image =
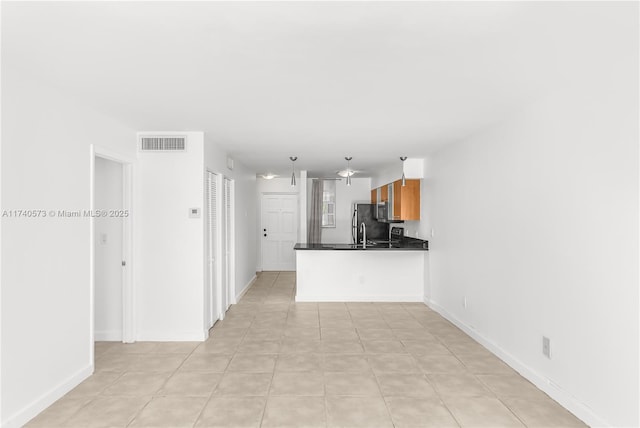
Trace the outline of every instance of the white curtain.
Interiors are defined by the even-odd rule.
[[[312,180],[311,205],[309,213],[308,236],[307,242],[311,244],[317,244],[321,243],[322,223],[323,188],[323,180]]]

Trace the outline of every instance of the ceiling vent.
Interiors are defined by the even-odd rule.
[[[185,151],[187,138],[186,136],[142,136],[140,139],[140,151],[147,152],[163,152],[167,151],[172,152],[181,151]]]

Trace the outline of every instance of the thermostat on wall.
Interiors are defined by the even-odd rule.
[[[198,208],[189,208],[189,218],[200,218],[200,209]]]

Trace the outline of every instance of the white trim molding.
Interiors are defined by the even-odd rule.
[[[350,295],[348,297],[336,296],[332,294],[323,294],[319,293],[303,294],[298,293],[295,297],[295,302],[382,302],[399,303],[422,302],[423,300],[421,295]]]
[[[98,157],[116,162],[122,165],[123,173],[123,186],[122,190],[123,202],[123,209],[128,210],[130,215],[123,218],[123,241],[122,256],[127,266],[123,269],[122,284],[122,306],[123,312],[122,319],[123,327],[119,340],[128,343],[134,342],[135,330],[135,306],[134,237],[135,211],[134,207],[135,171],[136,160],[128,156],[106,148],[91,144],[90,149],[90,209],[95,211],[95,161]],[[90,272],[90,300],[89,304],[90,324],[90,337],[89,344],[91,361],[94,361],[94,344],[96,337],[94,321],[95,273],[95,247],[94,243],[95,229],[94,217],[89,217],[89,224],[90,231],[89,238]]]
[[[561,387],[552,381],[525,364],[517,358],[488,339],[474,329],[458,319],[437,303],[431,300],[425,298],[424,302],[427,306],[441,315],[462,330],[468,335],[482,345],[525,378],[531,382],[538,388],[544,392],[566,409],[591,427],[607,427],[612,426],[603,420],[597,415],[587,406]]]
[[[105,331],[94,331],[94,341],[107,341],[122,342],[122,330],[107,330]]]
[[[253,276],[248,282],[240,291],[236,292],[235,300],[236,304],[246,293],[257,278],[257,275],[253,275]]]
[[[59,384],[42,395],[34,401],[6,420],[2,422],[2,428],[18,428],[23,426],[44,410],[77,386],[79,384],[93,374],[94,370],[93,364],[86,366]]]
[[[198,331],[167,331],[164,330],[160,331],[140,331],[136,341],[147,342],[145,341],[154,342],[175,342],[198,341],[198,342],[205,341],[208,337],[208,330]]]

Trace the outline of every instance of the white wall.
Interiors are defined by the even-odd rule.
[[[322,228],[322,243],[351,243],[351,235],[352,207],[354,202],[370,202],[371,181],[370,178],[356,178],[352,177],[352,185],[347,187],[344,180],[336,182],[336,228]],[[311,194],[311,185],[309,184],[308,194]]]
[[[251,282],[255,276],[257,263],[256,249],[257,241],[255,232],[257,223],[256,202],[256,178],[255,173],[242,164],[241,160],[235,159],[233,171],[227,167],[227,161],[228,153],[220,148],[214,141],[208,140],[205,135],[204,150],[204,167],[215,173],[220,174],[234,180],[235,192],[235,209],[234,213],[235,233],[235,288],[234,292],[235,296],[239,296]],[[203,219],[206,219],[207,212],[203,209]]]
[[[203,328],[203,305],[204,269],[204,218],[202,214],[204,189],[203,136],[201,132],[180,133],[188,138],[187,151],[166,153],[158,152],[138,153],[136,232],[137,236],[136,303],[136,330],[137,340],[203,340],[206,334]],[[189,208],[200,208],[201,218],[189,218]]]
[[[203,340],[207,335],[205,312],[207,271],[206,266],[206,232],[205,173],[206,169],[234,180],[235,268],[232,274],[235,285],[230,300],[241,293],[255,276],[255,173],[251,172],[236,159],[233,171],[227,168],[227,154],[211,141],[206,141],[203,132],[180,133],[188,136],[187,151],[183,153],[140,153],[138,163],[138,230],[137,311],[137,340]],[[200,218],[189,218],[189,208],[200,208]],[[224,224],[224,210],[219,213]],[[218,197],[222,198],[223,193],[220,187]],[[221,255],[226,252],[224,241]],[[223,269],[220,277],[226,277]]]
[[[296,252],[296,301],[305,302],[419,302],[423,301],[424,251],[415,251],[378,250],[374,251],[326,251],[301,250]]]
[[[638,426],[639,303],[638,284],[638,56],[637,39],[630,38],[630,57],[621,59],[615,76],[603,72],[588,82],[542,100],[493,129],[438,152],[426,169],[432,169],[426,188],[433,192],[430,213],[435,235],[431,240],[431,299],[434,306],[458,322],[586,422],[596,426]],[[543,334],[551,339],[551,360],[543,356],[541,348]],[[469,305],[465,311],[462,304],[465,296]]]
[[[398,158],[397,162],[394,161],[384,167],[379,168],[376,173],[372,175],[371,180],[371,188],[377,188],[386,185],[400,179],[402,175],[403,171],[403,167],[402,163]]]
[[[122,341],[122,336],[123,297],[122,292],[122,245],[123,221],[122,217],[97,217],[94,221],[94,261],[94,340]],[[120,163],[96,157],[94,173],[95,177],[94,210],[117,210],[122,209],[123,201],[123,169]]]
[[[20,426],[92,372],[92,349],[90,345],[90,273],[89,269],[90,231],[88,218],[2,218],[2,347],[1,387],[2,393],[2,425]],[[2,58],[2,209],[76,210],[90,208],[90,144],[94,144],[135,157],[135,134],[133,130],[94,111],[89,107],[28,77],[12,66],[8,58]]]
[[[424,177],[424,171],[423,167],[424,163],[424,159],[420,158],[409,158],[402,162],[399,158],[378,169],[371,177],[371,188],[377,188],[401,179],[403,172],[405,173],[405,178],[414,179],[420,179]]]

